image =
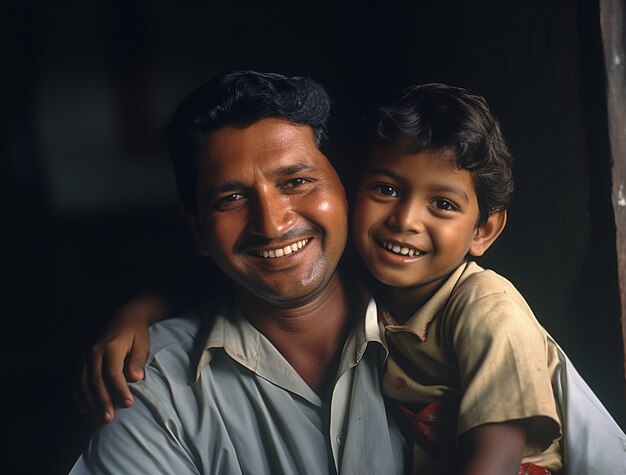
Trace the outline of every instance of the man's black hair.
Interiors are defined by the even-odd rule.
[[[197,178],[196,157],[198,144],[209,133],[225,126],[247,127],[264,118],[281,118],[297,124],[307,125],[312,128],[316,145],[321,149],[327,139],[327,126],[330,109],[330,98],[323,87],[307,77],[288,77],[274,73],[262,73],[254,71],[237,71],[216,76],[187,95],[177,107],[166,128],[165,134],[175,174],[179,196],[188,213],[196,214],[196,182]]]

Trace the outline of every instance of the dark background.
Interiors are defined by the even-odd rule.
[[[311,76],[326,86],[335,101],[339,137],[349,146],[355,118],[382,88],[433,81],[468,87],[484,95],[498,115],[516,160],[517,190],[505,233],[481,262],[511,279],[527,298],[541,322],[552,333],[623,428],[626,418],[613,220],[610,198],[610,178],[603,61],[596,0],[554,0],[422,1],[326,4],[321,2],[279,4],[271,2],[237,3],[99,0],[91,2],[12,1],[2,5],[2,157],[0,173],[2,222],[7,223],[0,267],[4,343],[0,360],[5,441],[1,463],[4,473],[66,473],[88,439],[90,425],[75,409],[70,390],[82,354],[117,307],[141,289],[181,285],[199,270],[193,244],[178,213],[174,183],[159,135],[161,124],[183,95],[215,73],[240,68]]]

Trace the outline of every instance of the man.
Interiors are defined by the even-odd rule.
[[[330,101],[324,89],[309,79],[250,72],[237,72],[214,78],[185,98],[173,115],[166,132],[185,216],[201,254],[210,257],[232,283],[232,292],[198,316],[165,321],[152,327],[152,348],[143,381],[132,384],[136,402],[129,408],[118,412],[114,421],[96,429],[91,443],[71,473],[403,473],[406,443],[386,411],[378,383],[386,352],[379,330],[375,305],[357,291],[349,290],[338,266],[347,240],[347,206],[344,189],[334,169],[319,148],[325,138]]]

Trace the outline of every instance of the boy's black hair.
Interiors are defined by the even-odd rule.
[[[465,89],[434,83],[403,88],[379,106],[374,122],[373,141],[370,145],[374,147],[397,145],[403,146],[408,153],[437,150],[450,150],[458,167],[471,173],[476,191],[480,213],[478,225],[483,225],[491,213],[508,208],[513,191],[512,157],[500,130],[499,121],[490,109],[484,98]]]
[[[288,77],[274,73],[263,73],[252,71],[237,71],[216,76],[187,95],[177,107],[165,129],[165,134],[175,174],[179,196],[187,212],[196,214],[196,182],[197,178],[196,157],[198,144],[209,133],[225,126],[247,127],[264,118],[281,118],[297,124],[307,125],[312,127],[316,144],[321,150],[327,138],[327,125],[330,109],[330,99],[324,88],[308,77]]]

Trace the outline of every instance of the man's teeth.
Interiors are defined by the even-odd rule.
[[[403,255],[411,257],[418,256],[424,253],[413,249],[409,248],[405,246],[401,246],[397,244],[386,241],[382,240],[384,241],[380,241],[382,246],[387,249],[397,254]]]
[[[299,250],[303,247],[308,243],[309,239],[305,239],[294,243],[293,243],[284,247],[270,250],[266,250],[256,251],[258,255],[264,258],[275,258],[284,256],[290,254]]]

